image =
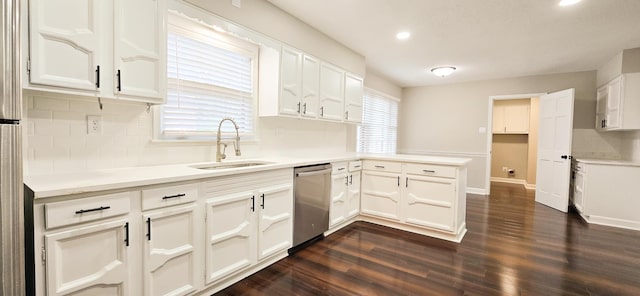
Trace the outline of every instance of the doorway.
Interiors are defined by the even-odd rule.
[[[520,184],[527,189],[535,189],[536,178],[539,108],[539,97],[547,93],[535,93],[533,94],[522,94],[490,97],[488,122],[491,129],[487,134],[488,155],[487,162],[487,176],[486,183],[487,193],[490,194],[492,181],[510,184]]]

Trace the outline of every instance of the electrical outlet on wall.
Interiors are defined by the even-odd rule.
[[[87,133],[90,134],[100,134],[102,129],[102,125],[101,116],[89,115],[87,117]]]

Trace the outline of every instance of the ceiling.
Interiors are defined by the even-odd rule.
[[[640,0],[585,0],[573,6],[563,7],[557,5],[560,0],[303,0],[268,0],[273,4],[350,48],[366,57],[367,70],[375,72],[402,87],[418,86],[545,74],[592,70],[598,68],[623,49],[640,47]],[[444,78],[434,76],[428,70],[439,65],[451,65],[459,68],[453,75]],[[408,40],[400,41],[395,38],[396,33],[403,30],[410,31],[412,35]]]

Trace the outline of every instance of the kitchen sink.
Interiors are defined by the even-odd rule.
[[[258,161],[249,161],[245,162],[227,162],[211,163],[191,166],[198,169],[209,170],[229,169],[233,168],[237,168],[257,166],[272,164],[272,162]]]

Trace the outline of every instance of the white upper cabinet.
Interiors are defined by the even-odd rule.
[[[302,68],[302,53],[291,48],[283,47],[281,57],[280,88],[281,88],[279,110],[280,114],[293,115],[301,114],[301,108],[302,78],[301,74]]]
[[[640,129],[640,73],[628,73],[617,77],[599,88],[597,92],[596,127],[599,130],[631,130]]]
[[[29,59],[28,63],[29,83],[26,87],[39,90],[133,100],[154,103],[161,103],[165,102],[164,86],[166,78],[165,55],[166,13],[165,0],[128,0],[107,1],[85,0],[76,1],[60,0],[30,0],[29,5]]]
[[[31,52],[30,57],[30,82],[45,85],[97,92],[99,86],[97,82],[98,75],[105,69],[98,69],[101,52],[100,39],[103,34],[100,25],[99,1],[95,0],[73,1],[51,0],[32,0],[29,4],[30,35],[29,39]]]
[[[164,84],[166,73],[166,61],[164,52],[166,47],[165,27],[165,12],[164,1],[158,0],[116,0],[114,4],[114,70],[115,78],[114,93],[118,96],[129,96],[133,98],[141,98],[159,103],[164,101],[165,93]]]
[[[318,117],[319,106],[318,108],[319,94],[319,78],[320,64],[318,60],[310,56],[305,55],[303,58],[302,75],[302,96],[301,100],[302,104],[301,116],[313,118]]]
[[[498,100],[494,101],[493,111],[492,130],[494,134],[528,134],[529,130],[530,106],[530,100],[522,99],[517,100]]]
[[[344,103],[344,78],[345,72],[338,68],[323,62],[320,67],[320,112],[319,116],[324,119],[339,121],[343,121]]]
[[[362,123],[363,95],[363,79],[359,77],[349,73],[345,74],[345,121],[353,123]]]

